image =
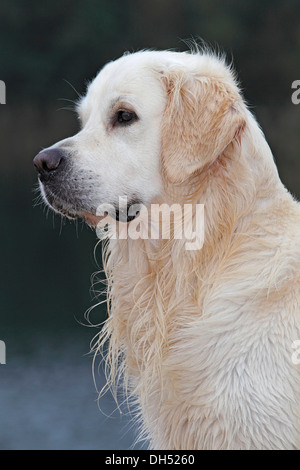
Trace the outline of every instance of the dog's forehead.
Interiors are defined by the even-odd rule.
[[[159,82],[157,73],[158,67],[155,63],[147,61],[147,57],[139,56],[134,54],[125,56],[113,62],[108,63],[98,74],[88,88],[87,97],[89,97],[93,100],[97,100],[101,96],[108,96],[112,93],[127,94],[142,94],[150,86],[159,86]]]
[[[130,97],[133,104],[143,104],[143,108],[148,108],[149,111],[159,112],[164,104],[164,96],[165,90],[161,80],[161,71],[163,67],[164,58],[158,53],[134,53],[123,57],[107,64],[102,69],[89,85],[85,97],[79,102],[78,111],[84,115],[90,115],[100,107],[107,111],[118,99],[118,97]]]
[[[204,75],[208,77],[214,77],[233,84],[235,81],[230,68],[226,66],[224,58],[217,57],[212,54],[193,54],[184,52],[162,51],[142,51],[125,55],[116,60],[105,65],[88,87],[87,95],[90,95],[93,100],[97,99],[101,93],[106,94],[113,90],[119,89],[123,92],[141,92],[151,85],[155,86],[155,81],[159,84],[159,75],[170,71],[179,70],[199,76]]]

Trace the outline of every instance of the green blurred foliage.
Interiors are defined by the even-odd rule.
[[[187,50],[186,39],[202,39],[214,48],[225,52],[229,61],[233,60],[246,99],[261,124],[273,151],[283,181],[294,194],[300,195],[299,171],[300,121],[300,107],[291,103],[291,83],[300,77],[300,0],[244,0],[240,2],[233,0],[154,0],[150,1],[116,0],[55,0],[49,1],[25,0],[0,0],[0,79],[5,81],[7,90],[7,104],[0,107],[0,194],[2,221],[1,241],[2,261],[0,328],[0,337],[17,332],[22,344],[42,329],[48,332],[65,335],[74,334],[80,330],[73,316],[82,321],[84,313],[94,302],[89,295],[90,275],[97,269],[93,257],[93,248],[96,242],[96,235],[81,225],[77,235],[76,226],[65,223],[61,230],[61,220],[51,214],[46,218],[41,206],[34,207],[33,187],[37,180],[30,160],[42,148],[76,132],[78,122],[73,114],[60,109],[71,104],[60,99],[77,100],[77,93],[84,93],[87,81],[92,79],[105,62],[115,59],[125,52],[146,48]],[[105,312],[104,307],[93,315],[96,323],[104,318]]]
[[[60,95],[63,77],[75,84],[83,91],[85,79],[91,79],[104,63],[117,57],[125,51],[143,48],[172,48],[185,49],[186,45],[181,40],[200,37],[213,46],[219,46],[233,58],[249,98],[257,103],[271,103],[274,99],[282,101],[290,96],[289,84],[299,66],[300,48],[300,0],[245,0],[241,2],[234,0],[154,0],[150,1],[116,0],[56,0],[45,2],[34,0],[2,0],[0,8],[0,37],[1,77],[14,91],[9,100],[30,100],[47,102]]]

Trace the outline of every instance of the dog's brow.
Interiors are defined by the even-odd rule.
[[[114,108],[116,105],[117,104],[121,102],[129,102],[130,104],[131,99],[131,95],[127,94],[123,94],[121,95],[120,95],[116,98],[112,100],[111,104],[111,108]]]

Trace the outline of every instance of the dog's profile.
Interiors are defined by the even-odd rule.
[[[166,51],[144,51],[126,55],[104,67],[88,87],[87,93],[77,105],[82,128],[76,135],[61,141],[39,153],[34,159],[44,200],[56,211],[70,218],[81,217],[94,227],[106,216],[109,225],[112,216],[96,212],[99,205],[107,203],[117,208],[119,196],[127,196],[126,207],[121,208],[127,219],[117,223],[129,228],[135,219],[127,214],[131,204],[204,205],[204,242],[201,249],[185,250],[185,238],[175,238],[171,227],[169,239],[136,239],[115,237],[109,240],[105,254],[105,266],[108,282],[109,316],[98,344],[109,340],[108,361],[111,381],[121,376],[138,405],[142,421],[142,431],[154,449],[296,449],[300,447],[300,364],[294,347],[300,339],[300,207],[281,182],[269,147],[260,128],[242,98],[233,73],[223,59],[208,52],[179,53]],[[120,209],[114,217],[120,220]],[[190,224],[196,215],[192,211]]]

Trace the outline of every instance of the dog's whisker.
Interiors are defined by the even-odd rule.
[[[68,80],[64,79],[65,82],[74,90],[77,95],[80,100],[82,96],[81,95],[76,89]]]

